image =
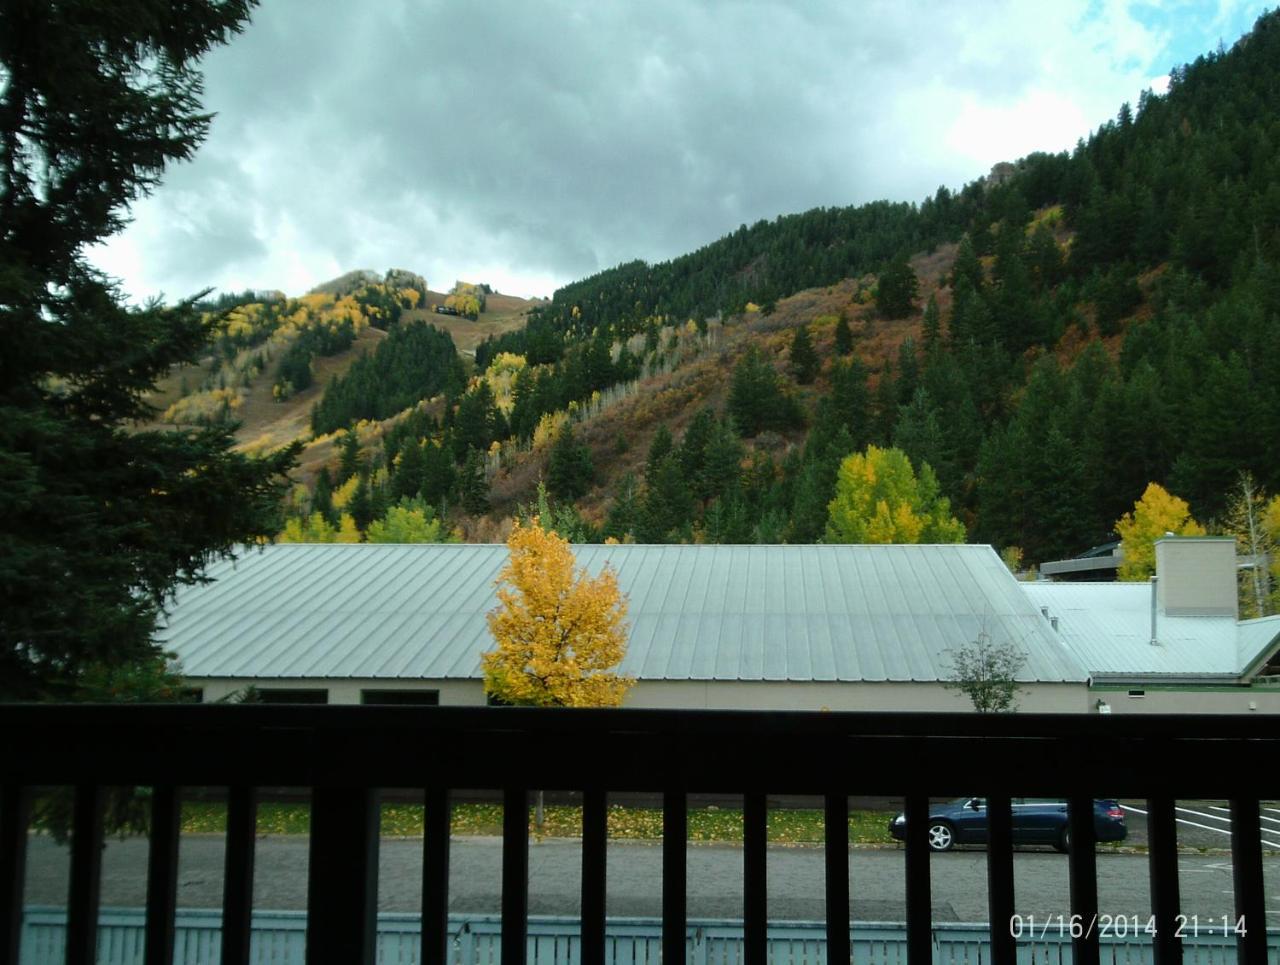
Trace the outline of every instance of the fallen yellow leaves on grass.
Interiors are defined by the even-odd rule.
[[[821,844],[824,839],[824,815],[820,809],[775,809],[768,812],[768,840],[775,844]],[[705,807],[688,810],[688,840],[698,843],[741,843],[743,836],[743,811],[738,808]],[[607,808],[608,837],[617,840],[661,841],[663,828],[662,809],[615,805]],[[464,803],[452,807],[451,833],[456,836],[500,836],[503,832],[503,808],[500,804]],[[258,807],[257,830],[259,834],[309,834],[310,812],[306,803],[264,803]],[[543,838],[572,838],[582,836],[582,807],[569,805],[545,806],[542,829],[535,828],[533,807],[529,809],[529,833]],[[423,834],[424,814],[422,805],[407,803],[385,803],[381,810],[381,834],[385,837],[417,837]],[[226,833],[226,808],[223,802],[184,802],[182,829],[184,833]],[[851,844],[888,843],[887,814],[871,811],[852,811],[849,818],[848,839]]]

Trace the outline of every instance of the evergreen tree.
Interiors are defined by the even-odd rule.
[[[658,468],[664,458],[674,450],[674,443],[672,434],[665,424],[661,424],[657,430],[651,442],[646,461],[645,477],[646,485],[652,487],[656,478]]]
[[[875,417],[873,436],[877,441],[886,443],[892,440],[898,409],[898,397],[892,365],[886,362],[876,386],[874,407]]]
[[[572,501],[587,493],[594,480],[594,467],[589,448],[575,441],[571,425],[566,425],[552,448],[549,459],[547,485],[550,492],[557,499]]]
[[[448,499],[455,486],[457,473],[450,453],[443,446],[428,441],[423,447],[423,476],[420,491],[421,497],[429,506],[438,507]]]
[[[912,312],[914,300],[918,293],[918,281],[905,256],[900,256],[885,267],[879,278],[876,297],[877,308],[882,317],[889,319],[904,318]]]
[[[499,413],[490,387],[486,379],[482,379],[459,400],[455,415],[453,440],[455,459],[462,461],[470,448],[485,452],[491,443],[499,437]]]
[[[974,292],[981,292],[985,285],[985,273],[970,236],[966,234],[960,241],[951,275],[953,290],[957,291],[963,286]]]
[[[853,338],[846,311],[842,310],[838,316],[834,332],[834,345],[836,353],[840,356],[847,356],[851,354],[853,347]]]
[[[346,430],[339,443],[340,452],[339,473],[339,485],[362,471],[363,467],[358,437],[354,428]]]
[[[633,473],[627,473],[620,480],[607,516],[603,532],[604,537],[623,541],[629,537],[635,537],[640,524],[640,519],[643,508],[639,483]]]
[[[280,501],[298,446],[258,459],[230,451],[235,441],[223,425],[174,433],[137,429],[155,416],[146,399],[158,379],[204,355],[210,332],[191,298],[174,307],[127,307],[114,283],[89,264],[85,253],[125,225],[128,205],[157,187],[167,163],[190,158],[207,133],[210,116],[201,112],[199,58],[243,28],[252,4],[243,0],[213,4],[196,0],[175,13],[140,4],[5,4],[0,9],[0,297],[0,617],[0,699],[93,696],[92,678],[161,661],[153,633],[164,603],[178,585],[196,581],[207,563],[280,531]]]
[[[820,363],[808,332],[807,326],[802,324],[795,329],[789,355],[789,365],[792,376],[798,384],[805,385],[811,384],[817,375]]]
[[[941,467],[948,463],[945,441],[938,417],[938,412],[931,399],[927,389],[922,386],[916,390],[909,403],[901,407],[896,423],[893,444],[907,455],[913,464],[927,463],[935,467],[942,487],[946,492],[946,486],[943,480],[950,472],[944,473]]]
[[[726,497],[737,488],[741,474],[741,465],[745,449],[728,419],[715,422],[706,444],[705,453],[700,472],[692,483],[701,499],[710,500]]]
[[[361,533],[365,532],[372,521],[378,515],[375,508],[367,474],[360,474],[357,485],[346,508],[357,528]]]
[[[489,486],[485,470],[484,457],[477,448],[467,451],[461,474],[461,496],[463,507],[470,515],[479,516],[489,512]]]
[[[678,451],[681,468],[686,478],[698,490],[698,481],[702,473],[706,455],[706,448],[714,430],[716,420],[710,409],[703,409],[696,414],[685,431]]]
[[[786,393],[772,364],[752,345],[735,366],[731,381],[728,408],[738,430],[745,436],[754,436],[767,429],[778,430],[794,427],[802,423],[803,417],[794,399]]]
[[[836,363],[831,370],[831,390],[828,414],[835,424],[844,427],[853,441],[852,449],[863,448],[871,439],[873,429],[871,415],[871,399],[868,387],[868,373],[861,360],[855,357],[844,363]],[[823,399],[819,407],[820,414],[828,399]]]
[[[922,325],[923,335],[923,345],[926,355],[930,355],[937,349],[941,342],[941,325],[940,312],[935,294],[931,293],[924,312]]]
[[[463,370],[450,335],[425,322],[413,321],[392,327],[374,350],[359,357],[343,375],[333,379],[312,411],[312,429],[317,434],[329,433],[362,419],[384,419],[409,407],[421,400],[443,393],[452,397],[461,393],[464,382]]]
[[[674,453],[669,453],[658,463],[653,481],[646,491],[644,510],[638,538],[645,543],[660,543],[680,540],[683,529],[692,521],[694,506],[693,495],[681,471],[678,456]]]
[[[393,480],[394,495],[396,499],[413,499],[418,497],[422,490],[425,478],[426,462],[422,446],[416,439],[407,439],[402,446]]]
[[[900,345],[898,354],[897,375],[895,386],[895,394],[898,400],[909,400],[913,397],[920,380],[920,368],[917,356],[916,344],[913,338],[909,336]]]
[[[311,500],[311,510],[313,514],[318,513],[331,526],[336,526],[337,517],[332,504],[332,485],[331,476],[326,465],[318,473]]]

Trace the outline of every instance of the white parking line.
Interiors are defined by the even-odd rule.
[[[1174,818],[1179,823],[1222,834],[1230,837],[1231,830],[1207,825],[1181,818]],[[1225,821],[1229,824],[1229,818],[1221,818],[1216,815],[1207,814],[1187,808],[1175,807],[1175,810],[1198,815],[1213,820]],[[1136,807],[1120,804],[1123,809],[1147,816],[1147,811]],[[1268,847],[1280,849],[1280,842],[1272,842],[1263,838],[1262,843]]]
[[[1230,817],[1226,818],[1193,809],[1175,806],[1175,810],[1205,818],[1211,820],[1219,820],[1230,824]]]
[[[1280,818],[1274,818],[1264,815],[1260,815],[1260,820],[1264,822],[1269,822],[1280,825]],[[1217,806],[1210,806],[1210,810],[1226,812],[1229,813],[1229,808]],[[1263,809],[1267,811],[1272,809]]]

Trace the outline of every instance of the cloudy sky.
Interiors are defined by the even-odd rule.
[[[802,210],[885,198],[918,201],[942,184],[957,188],[1002,161],[1036,150],[1066,149],[1180,64],[1247,31],[1265,4],[1235,0],[1149,4],[1107,0],[920,2],[913,0],[648,0],[642,3],[583,0],[264,0],[244,34],[206,60],[206,107],[218,113],[210,137],[193,162],[172,168],[158,192],[133,208],[134,224],[93,256],[136,300],[160,294],[171,300],[203,289],[279,288],[293,295],[351,268],[411,268],[439,290],[461,277],[519,295],[549,295],[561,284],[636,257],[658,261],[698,247],[747,222]]]

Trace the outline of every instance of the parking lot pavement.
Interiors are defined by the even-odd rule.
[[[1228,802],[1221,800],[1181,800],[1176,802],[1175,816],[1177,821],[1178,844],[1180,849],[1201,852],[1230,849],[1230,815]],[[1128,832],[1124,845],[1145,847],[1147,843],[1146,801],[1125,799],[1119,802],[1126,813]],[[1263,801],[1260,810],[1263,850],[1280,852],[1280,802]]]
[[[813,920],[825,917],[822,847],[771,846],[768,855],[769,912],[772,920]],[[611,842],[608,855],[607,912],[610,916],[660,916],[662,848],[655,842]],[[850,853],[851,916],[861,921],[901,921],[905,915],[904,852],[896,848],[854,849]],[[740,917],[742,908],[742,850],[734,845],[691,845],[688,850],[689,917]],[[980,848],[930,856],[934,915],[937,921],[986,921],[986,853]],[[500,908],[501,839],[457,836],[451,843],[450,909],[455,912],[496,913]],[[530,844],[530,914],[575,915],[579,911],[581,847],[577,839],[549,839]],[[258,839],[255,881],[255,907],[263,909],[305,909],[308,840],[300,835]],[[1024,916],[1069,915],[1067,858],[1047,849],[1022,849],[1015,854],[1016,908]],[[1184,913],[1216,918],[1233,913],[1230,855],[1182,853],[1179,862]],[[1101,852],[1097,861],[1100,911],[1111,914],[1144,915],[1150,911],[1146,854]],[[224,840],[218,835],[190,835],[181,840],[179,906],[219,907]],[[386,911],[418,911],[421,899],[421,839],[385,839],[380,848],[379,908]],[[102,905],[139,908],[145,901],[146,843],[134,839],[108,843],[103,860]],[[26,903],[64,905],[67,886],[67,851],[42,836],[30,841]],[[1280,854],[1264,857],[1269,922],[1280,924]]]

